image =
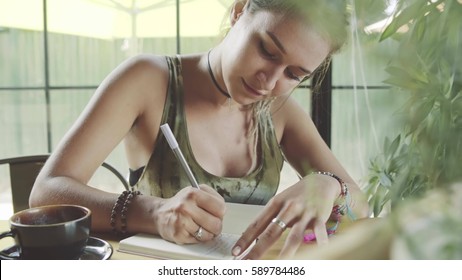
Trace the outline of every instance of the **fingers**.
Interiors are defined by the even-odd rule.
[[[183,216],[187,217],[191,220],[188,231],[190,236],[189,243],[194,243],[207,241],[213,239],[221,233],[223,223],[222,223],[226,207],[224,199],[212,188],[206,185],[202,185],[200,190],[191,188],[186,190],[187,194],[184,203],[185,207],[183,212]]]
[[[307,209],[302,204],[294,203],[285,203],[280,210],[274,205],[265,208],[261,215],[246,230],[237,242],[232,252],[234,256],[238,256],[248,248],[254,241],[258,239],[258,241],[242,259],[260,259],[273,244],[280,239],[287,227],[291,228],[286,237],[279,255],[280,258],[289,258],[293,256],[303,241],[304,235],[307,229],[312,229],[317,238],[318,244],[323,244],[328,242],[326,226],[328,215],[320,214],[316,211]]]
[[[289,233],[286,238],[284,245],[278,257],[284,259],[289,258],[295,254],[301,243],[307,226],[312,218],[312,216],[304,215],[298,222],[293,225]]]
[[[318,245],[328,244],[328,235],[325,222],[318,218],[309,215],[305,215],[305,217],[301,218],[298,222],[294,224],[286,238],[284,245],[279,255],[279,259],[288,259],[292,257],[296,252],[302,243],[304,239],[305,233],[307,229],[312,228],[313,230],[313,234],[316,238]]]
[[[196,190],[197,197],[194,198],[198,206],[207,212],[213,215],[222,219],[226,211],[226,206],[224,198],[217,192],[212,188],[206,185],[201,185],[200,191]]]
[[[327,244],[328,242],[328,236],[326,227],[325,222],[316,221],[313,227],[313,230],[316,237],[317,244],[320,245]]]
[[[235,256],[239,256],[243,252],[251,245],[252,245],[259,235],[266,229],[272,218],[276,215],[280,208],[275,205],[273,200],[271,200],[264,209],[257,217],[252,224],[248,226],[233,248],[232,253]],[[258,250],[259,247],[255,248],[252,249]],[[260,244],[260,239],[258,243]]]
[[[186,244],[203,242],[211,240],[217,236],[221,232],[221,220],[217,220],[215,224],[218,225],[212,230],[210,230],[209,222],[205,223],[208,226],[200,226],[200,224],[193,220],[192,216],[187,214],[180,214],[178,213],[174,214],[170,213],[166,218],[172,222],[171,224],[167,224],[165,225],[161,235],[165,239],[174,242],[178,244]],[[220,230],[218,234],[216,229],[214,229],[218,227]]]
[[[200,186],[201,190],[211,195],[212,195],[221,200],[225,200],[223,198],[216,190],[209,186],[204,184],[201,184]]]
[[[212,188],[206,185],[201,185],[201,190],[193,190],[189,196],[194,202],[191,206],[192,206],[188,215],[190,215],[195,224],[202,227],[205,230],[210,233],[208,236],[212,238],[206,238],[202,240],[209,240],[216,236],[220,234],[222,229],[222,222],[226,209],[226,205],[224,199]]]
[[[215,236],[216,236],[220,234],[222,230],[222,217],[218,217],[200,207],[198,208],[196,207],[190,214],[191,218],[196,225],[198,226],[195,227],[196,231],[199,226],[200,226],[212,235],[212,238],[205,238],[208,240],[212,239],[214,235]],[[223,207],[225,207],[224,204]]]
[[[289,211],[288,207],[280,211],[277,217],[276,216],[279,211],[277,206],[270,202],[262,213],[257,218],[253,224],[248,227],[236,244],[232,251],[233,255],[238,256],[248,248],[258,237],[258,241],[247,254],[243,259],[258,259],[278,240],[289,224],[289,222],[293,220],[293,212]]]
[[[158,225],[160,235],[164,238],[179,244],[201,242],[210,240],[221,233],[222,227],[222,222],[225,211],[225,206],[224,199],[208,186],[202,185],[200,190],[191,187],[183,189],[173,197],[166,200],[163,207],[158,213],[159,217],[157,221],[161,221]]]
[[[208,231],[204,228],[202,226],[198,226],[197,229],[190,234],[194,239],[189,243],[196,243],[208,241],[214,239],[217,235],[214,234]]]
[[[204,242],[214,239],[217,236],[212,233],[194,223],[191,223],[191,224],[178,232],[177,233],[173,238],[169,238],[168,236],[162,237],[165,239],[173,242],[179,244],[190,244]]]

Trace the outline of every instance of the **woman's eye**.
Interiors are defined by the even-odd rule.
[[[272,54],[269,52],[264,44],[264,42],[261,42],[260,45],[260,49],[264,56],[268,57],[270,59],[276,59],[277,57],[277,56]]]
[[[303,80],[301,79],[303,78],[299,77],[290,71],[288,71],[286,72],[288,77],[291,79],[296,80],[294,81],[300,82]]]

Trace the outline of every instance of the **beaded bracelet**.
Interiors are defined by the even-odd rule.
[[[116,201],[111,211],[111,214],[110,223],[113,233],[117,234],[118,232],[116,228],[117,220],[117,214],[119,210],[122,206],[129,192],[130,191],[123,191],[119,196]]]
[[[126,228],[127,230],[127,219],[128,209],[132,199],[134,196],[142,194],[138,191],[129,191],[129,193],[126,198],[121,211],[121,230],[122,234],[126,234],[127,233]]]
[[[341,191],[340,196],[346,196],[348,193],[348,188],[346,184],[341,178],[330,172],[318,171],[314,172],[311,173],[313,174],[319,174],[329,176],[337,180],[339,183],[341,187]]]
[[[117,218],[119,210],[120,210],[121,218],[121,233],[124,234],[126,233],[127,225],[127,215],[129,206],[133,197],[142,194],[138,191],[123,191],[118,198],[115,203],[111,211],[110,226],[111,224],[112,230],[115,234],[119,234],[120,233],[117,229]]]
[[[334,235],[336,231],[340,222],[341,217],[348,214],[353,221],[355,219],[353,214],[350,209],[351,198],[349,194],[348,187],[344,181],[341,178],[330,172],[319,171],[315,171],[310,174],[319,174],[329,176],[337,180],[341,187],[341,192],[339,196],[344,199],[344,204],[337,204],[333,206],[331,216],[330,218],[335,221],[335,225],[327,229],[327,235]],[[306,243],[309,243],[317,239],[315,233],[309,233],[304,235],[303,241]]]
[[[336,221],[340,220],[341,216],[343,216],[346,214],[353,220],[355,220],[354,214],[352,213],[350,208],[351,200],[347,184],[339,177],[334,174],[330,172],[319,171],[315,171],[310,174],[319,174],[329,176],[337,180],[339,183],[341,187],[341,192],[339,196],[339,197],[344,199],[344,203],[334,205],[332,211],[331,218]]]

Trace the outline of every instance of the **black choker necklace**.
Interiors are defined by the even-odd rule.
[[[207,60],[208,70],[211,78],[213,82],[216,87],[220,92],[222,94],[228,98],[231,99],[231,97],[229,93],[222,89],[216,80],[211,68],[210,61],[210,54],[211,50],[209,50],[209,51],[207,54]]]

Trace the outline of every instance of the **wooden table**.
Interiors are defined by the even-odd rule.
[[[386,219],[364,219],[349,223],[342,223],[334,237],[331,238],[329,244],[324,246],[317,246],[315,243],[307,244],[302,243],[293,259],[388,259],[388,249],[391,238],[390,230],[388,230]],[[118,242],[121,240],[111,234],[105,233],[91,233],[92,236],[106,240],[113,248],[112,260],[148,260],[153,258],[124,253],[118,251]],[[263,259],[276,259],[283,244],[285,238],[282,238],[270,248],[265,255]],[[4,238],[0,240],[0,250],[3,250],[15,244],[13,238]],[[0,220],[0,232],[4,232],[9,230],[9,223],[5,220]]]

